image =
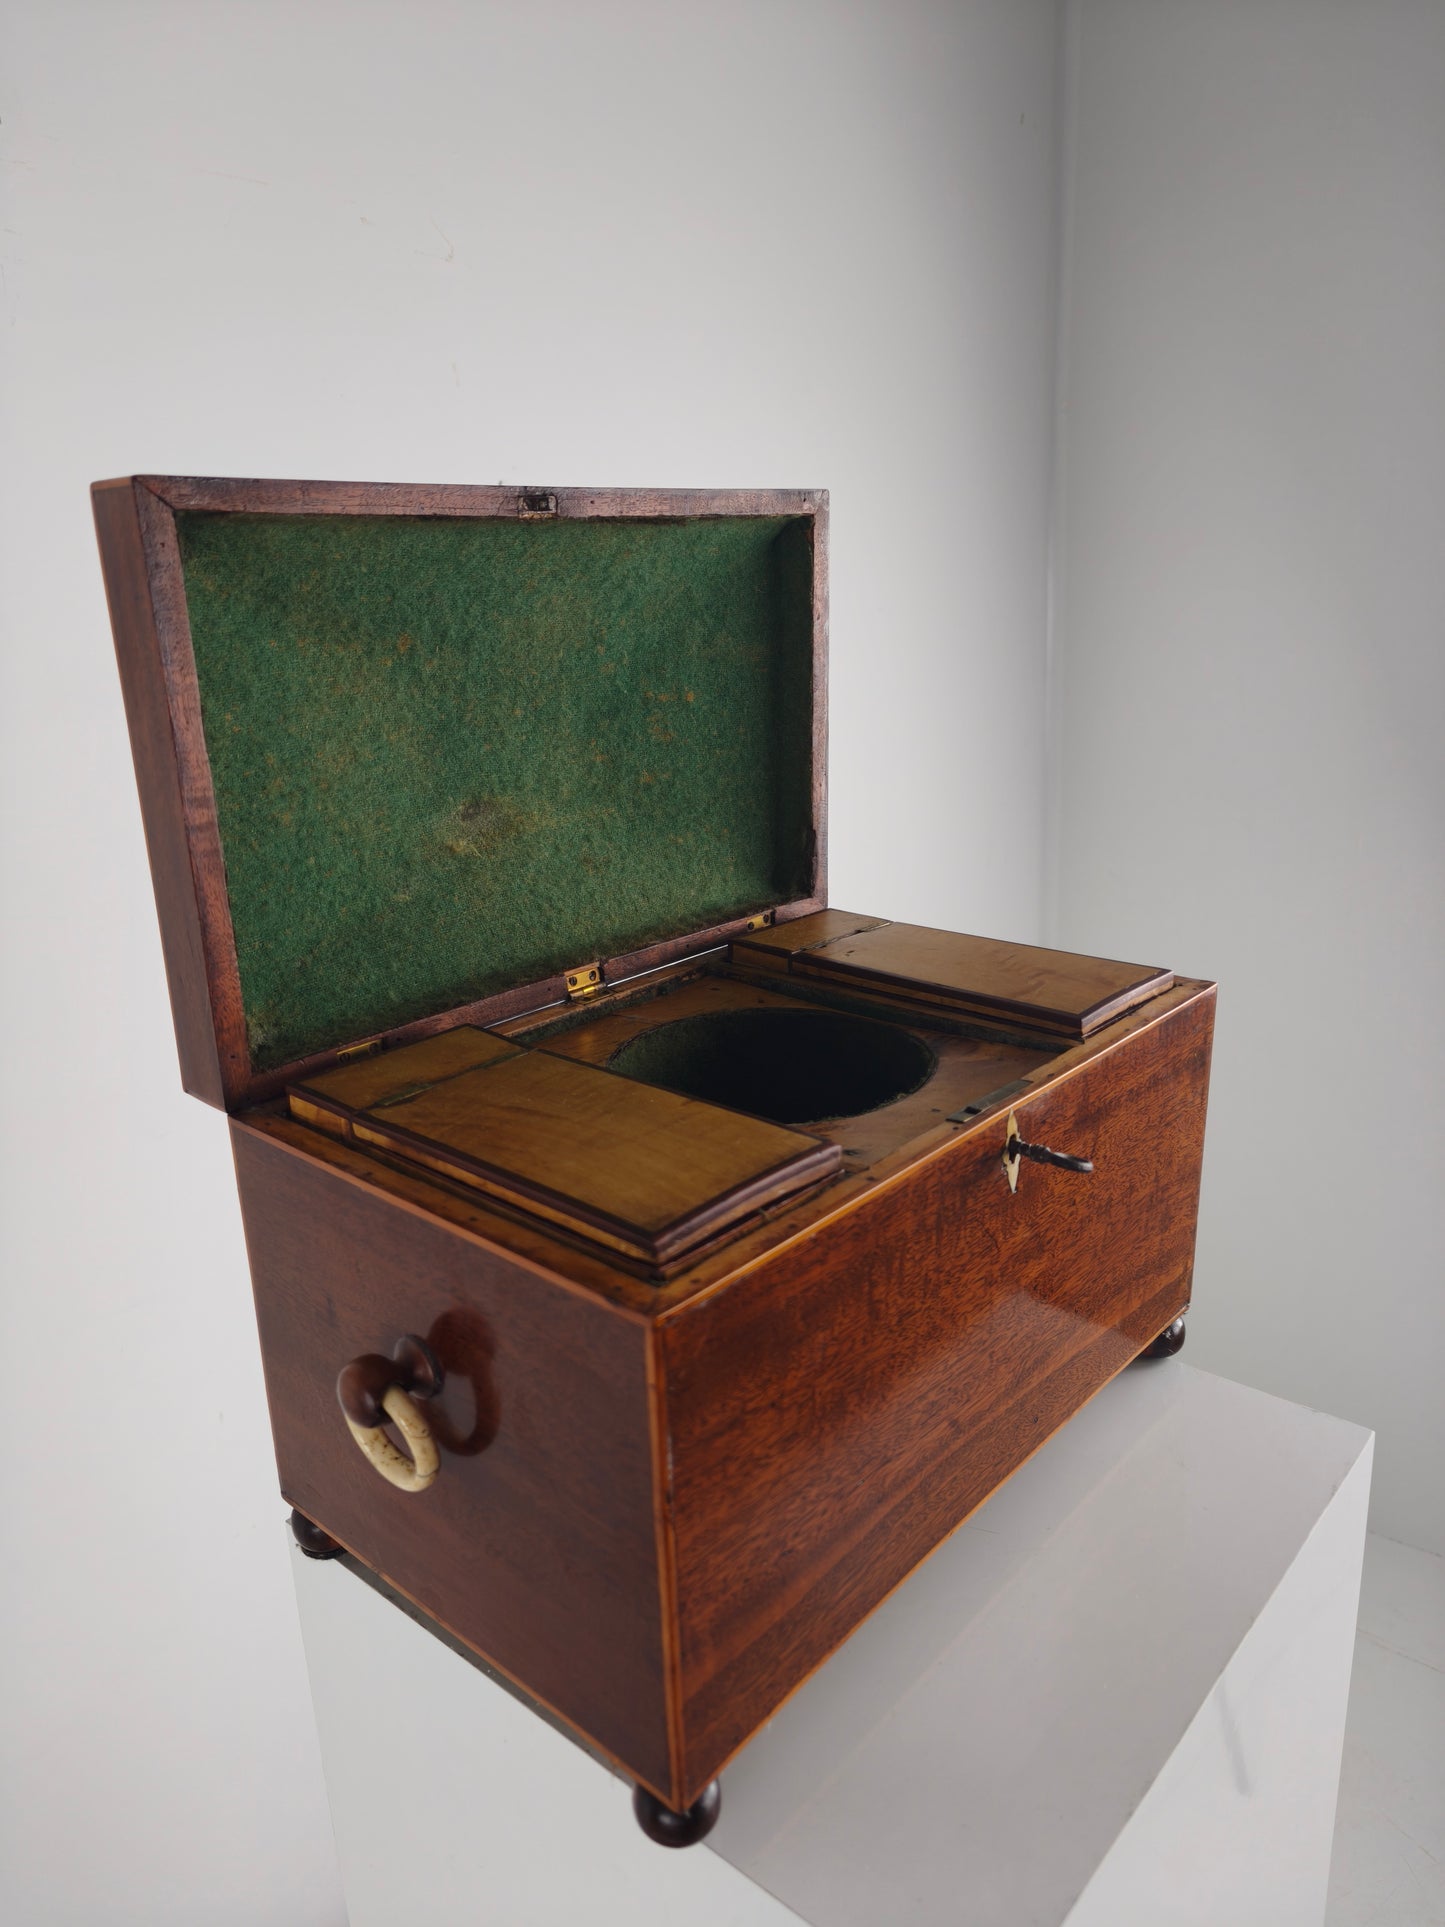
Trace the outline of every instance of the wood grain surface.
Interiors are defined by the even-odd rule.
[[[433,1617],[667,1799],[670,1786],[644,1323],[584,1291],[569,1290],[539,1270],[304,1153],[297,1126],[291,1142],[238,1120],[232,1133],[281,1486],[287,1500]],[[441,1470],[425,1494],[405,1494],[385,1486],[354,1446],[334,1390],[339,1368],[365,1353],[386,1353],[409,1331],[426,1339],[446,1371],[445,1391],[424,1408],[441,1450]]]
[[[1214,998],[1211,987],[1015,1102],[1021,1130],[1033,1138],[1094,1159],[1093,1177],[1028,1165],[1012,1195],[1001,1167],[1004,1117],[956,1138],[732,1283],[665,1314],[657,1325],[672,1479],[668,1507],[676,1569],[685,1787],[696,1790],[933,1546],[1189,1302]]]
[[[495,1041],[495,1059],[349,1115],[349,1134],[357,1142],[387,1149],[636,1257],[669,1261],[711,1235],[833,1173],[842,1162],[839,1148],[823,1139],[630,1080],[596,1067]]]
[[[869,1111],[809,1124],[806,1130],[839,1146],[848,1169],[862,1171],[941,1125],[951,1114],[1046,1063],[1054,1051],[933,1029],[921,1022],[899,1026],[926,1043],[937,1061],[932,1074],[920,1088]],[[763,984],[740,982],[716,971],[661,985],[657,994],[599,1012],[582,1021],[566,1021],[553,1033],[540,1024],[529,1030],[514,1026],[512,1035],[543,1050],[593,1064],[604,1064],[629,1040],[670,1022],[715,1011],[759,1009],[792,1011],[824,1008],[793,992],[788,994]]]
[[[768,964],[785,955],[791,976],[876,986],[926,1007],[1006,1017],[1064,1040],[1081,1038],[1169,987],[1174,977],[1157,966],[1141,966],[907,924],[887,923],[830,910],[818,916],[733,940],[736,956]]]
[[[686,518],[716,516],[815,516],[827,507],[827,490],[793,489],[705,490],[555,486],[548,484],[465,485],[142,475],[132,478],[174,510],[282,514],[386,515],[518,518],[538,513],[529,503],[536,497],[551,496],[556,518]]]
[[[234,945],[221,875],[214,803],[200,730],[199,701],[187,626],[175,621],[180,569],[172,519],[145,487],[125,481],[96,486],[91,496],[158,915],[183,1086],[189,1092],[218,1107],[244,1082],[248,1065]]]
[[[871,1156],[865,1171],[851,1158],[832,1182],[798,1194],[699,1253],[687,1254],[661,1283],[643,1277],[636,1264],[567,1235],[561,1227],[513,1210],[498,1200],[377,1148],[349,1145],[285,1117],[269,1104],[247,1114],[256,1131],[298,1146],[386,1194],[494,1242],[499,1250],[528,1257],[577,1289],[651,1316],[718,1288],[788,1242],[806,1234],[855,1196],[866,1195],[879,1179],[905,1169],[978,1125],[979,1116],[971,1112],[943,1120],[921,1119],[922,1131],[899,1149]],[[1180,978],[1173,988],[1091,1037],[1061,1051],[1056,1045],[1040,1050],[1038,1065],[1019,1080],[1030,1090],[1067,1075],[1210,987]],[[601,1010],[630,1008],[637,987],[613,990],[573,1013],[584,1026]],[[1015,1099],[1006,1084],[993,1098],[980,1091],[984,1121],[996,1114],[1001,1124]],[[533,1013],[515,1026],[519,1042],[534,1039],[538,1026],[567,1013]],[[695,980],[705,966],[694,964],[665,974]]]
[[[672,1805],[683,1804],[920,1559],[1188,1302],[1214,988],[1182,984],[1103,1034],[1026,1072],[1019,1092],[968,1122],[949,1121],[859,1177],[811,1194],[654,1291],[416,1170],[270,1115],[232,1125],[285,1496],[428,1614]],[[331,1393],[332,1363],[391,1346],[408,1329],[435,1346],[448,1370],[440,1476],[424,1495],[373,1494]],[[1009,1108],[1030,1135],[1096,1160],[1092,1178],[1026,1165],[1011,1195],[1000,1163]]]
[[[321,1132],[271,1106],[247,1114],[248,1129],[342,1175],[382,1198],[404,1215],[415,1214],[458,1229],[484,1244],[504,1261],[515,1258],[545,1274],[557,1288],[613,1306],[625,1314],[646,1319],[670,1293],[601,1248],[569,1239],[560,1228],[530,1214],[515,1212],[476,1188],[452,1182],[425,1167]]]
[[[754,963],[771,963],[786,969],[790,958],[796,954],[836,940],[885,926],[886,919],[830,908],[826,908],[804,916],[747,933],[733,940],[731,949]]]
[[[271,482],[146,476],[97,485],[93,497],[186,1088],[236,1111],[232,1132],[282,1492],[290,1503],[424,1614],[671,1806],[686,1804],[799,1684],[930,1550],[1187,1304],[1190,1290],[1214,994],[1156,970],[861,917],[826,907],[827,499],[823,491],[675,491]],[[620,517],[795,515],[809,520],[813,549],[813,873],[807,892],[753,932],[744,916],[606,960],[596,1004],[573,1010],[561,974],[258,1074],[251,1065],[174,523],[186,511],[257,514]],[[904,1023],[937,1056],[926,1083],[873,1113],[794,1131],[625,1079],[601,1068],[618,1044],[675,1015],[798,1004],[800,997]],[[410,1333],[434,1349],[446,1386],[425,1408],[441,1462],[425,1492],[388,1487],[356,1449],[334,1392],[339,1370]],[[1011,1194],[1001,1158],[1010,1109],[1025,1136],[1094,1161],[1092,1177],[1026,1163]],[[745,981],[677,961],[729,943]],[[309,1128],[272,1101],[290,1086]]]
[[[363,1056],[292,1087],[314,1105],[324,1105],[343,1115],[370,1110],[420,1092],[434,1084],[515,1053],[516,1048],[498,1036],[474,1026],[463,1026],[394,1050]]]

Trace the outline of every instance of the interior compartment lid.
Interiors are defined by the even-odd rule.
[[[185,1087],[231,1109],[267,1096],[361,1041],[404,1041],[464,1020],[482,1024],[565,997],[567,970],[595,960],[612,981],[731,937],[760,915],[801,915],[824,901],[826,576],[824,491],[534,490],[212,480],[140,476],[96,485],[92,497],[136,761]]]
[[[843,1155],[837,1143],[544,1051],[524,1049],[487,1032],[462,1027],[399,1052],[341,1067],[290,1089],[291,1113],[422,1165],[652,1270],[653,1276],[756,1213],[837,1172]],[[387,1067],[404,1067],[409,1083],[394,1083]]]
[[[873,918],[831,909],[746,935],[733,943],[734,955],[754,965],[786,969],[792,976],[859,988],[872,987],[921,1012],[936,1010],[1018,1027],[1067,1042],[1079,1041],[1173,985],[1173,973],[1160,968]]]

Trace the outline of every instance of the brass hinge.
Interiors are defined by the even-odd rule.
[[[376,1053],[382,1048],[382,1038],[378,1036],[337,1050],[336,1057],[339,1064]]]
[[[766,911],[747,918],[745,929],[750,932],[758,930],[769,926],[773,923],[774,913],[770,911]]]
[[[603,987],[601,962],[591,962],[566,972],[565,977],[568,999],[574,1001],[579,1001],[596,995]]]

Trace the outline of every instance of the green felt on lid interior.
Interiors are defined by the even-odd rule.
[[[529,520],[181,513],[176,521],[252,1059],[259,1070],[496,992],[806,894],[811,884],[812,557],[805,518]]]

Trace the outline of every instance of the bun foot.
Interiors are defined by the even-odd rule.
[[[1183,1348],[1186,1335],[1186,1318],[1181,1314],[1166,1327],[1139,1355],[1145,1359],[1156,1359],[1174,1356]]]
[[[308,1518],[293,1508],[290,1519],[291,1529],[296,1543],[303,1554],[314,1559],[329,1559],[340,1555],[344,1549],[339,1543]]]
[[[660,1845],[674,1848],[687,1847],[700,1841],[712,1831],[721,1810],[721,1791],[719,1781],[712,1780],[694,1804],[681,1813],[669,1808],[647,1789],[639,1785],[634,1790],[633,1807],[639,1825],[648,1838]]]

